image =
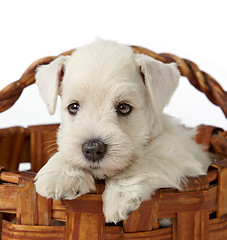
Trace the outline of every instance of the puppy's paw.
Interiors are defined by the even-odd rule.
[[[72,167],[66,163],[62,164],[61,162],[54,160],[58,160],[58,154],[50,159],[48,163],[40,170],[36,176],[35,181],[35,185],[37,193],[47,198],[52,198],[56,200],[63,199],[75,199],[75,198],[91,191],[91,190],[95,191],[95,185],[94,180],[90,173],[84,171],[76,168]]]
[[[35,184],[37,193],[47,198],[52,198],[56,200],[63,199],[75,199],[75,198],[91,191],[95,189],[95,186],[93,180],[89,180],[79,175],[70,176],[64,173],[64,174],[57,172],[51,172],[53,173],[45,174],[37,176]]]
[[[110,191],[106,190],[103,194],[103,210],[105,217],[107,223],[112,222],[116,223],[122,220],[126,220],[130,214],[140,206],[141,202],[141,198],[137,197],[129,192],[125,191],[114,191],[113,189]]]

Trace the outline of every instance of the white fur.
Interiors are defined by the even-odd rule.
[[[126,218],[130,212],[138,208],[141,202],[150,198],[156,189],[160,188],[169,187],[180,189],[182,185],[187,182],[186,178],[206,174],[210,161],[207,154],[192,140],[193,133],[184,128],[173,119],[163,113],[163,109],[169,101],[178,84],[180,75],[175,64],[164,64],[144,55],[134,54],[130,47],[103,40],[98,40],[93,43],[77,50],[69,57],[60,57],[48,65],[39,67],[36,75],[37,83],[43,98],[49,109],[53,114],[57,95],[56,86],[59,86],[59,69],[65,68],[65,72],[61,86],[62,107],[61,122],[58,134],[58,151],[38,173],[36,177],[36,189],[39,194],[48,198],[58,199],[63,198],[71,199],[95,189],[94,178],[106,178],[106,186],[103,196],[103,210],[107,222],[117,222]],[[98,163],[91,163],[84,156],[82,152],[82,144],[90,139],[100,139],[108,146],[106,156]],[[116,108],[119,102],[129,103],[133,108],[131,114],[126,117],[117,115]],[[79,101],[80,108],[76,116],[68,114],[67,105]],[[141,70],[146,79],[141,79]],[[48,95],[52,90],[54,85],[54,94]]]

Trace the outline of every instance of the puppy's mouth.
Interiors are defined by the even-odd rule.
[[[96,178],[101,179],[105,179],[113,176],[118,174],[131,165],[135,158],[133,149],[130,148],[123,151],[122,143],[114,144],[110,141],[104,140],[100,138],[92,139],[87,140],[81,145],[82,147],[81,151],[84,161],[84,167]]]
[[[95,170],[99,170],[101,167],[98,165],[90,165],[90,169]]]

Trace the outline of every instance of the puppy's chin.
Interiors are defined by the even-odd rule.
[[[95,168],[97,169],[91,168],[90,171],[91,173],[94,178],[102,180],[100,179],[107,179],[113,177],[124,170],[120,169],[122,170],[118,169],[119,170],[114,169],[116,170],[106,169],[104,170],[100,168]]]

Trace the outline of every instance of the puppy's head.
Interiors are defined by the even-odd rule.
[[[49,65],[41,66],[37,69],[36,80],[40,92],[43,99],[47,106],[50,113],[54,113],[57,95],[61,95],[62,105],[61,123],[58,134],[58,150],[66,161],[78,167],[90,171],[95,177],[103,178],[112,176],[126,168],[142,154],[148,142],[161,131],[161,127],[160,118],[164,108],[177,86],[179,77],[179,72],[174,64],[164,64],[144,55],[133,54],[131,48],[108,41],[99,40],[89,45],[76,50],[71,56],[62,56],[53,61]]]

